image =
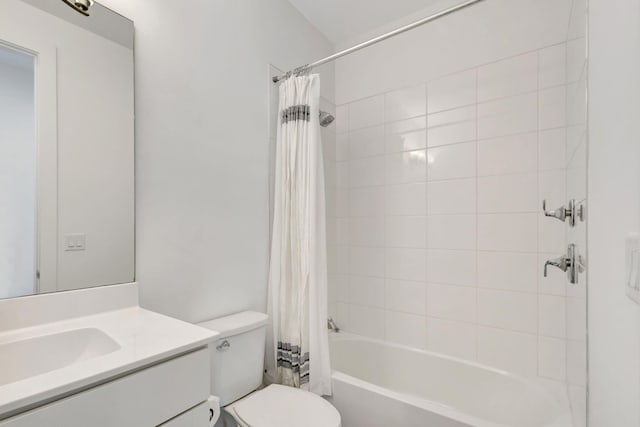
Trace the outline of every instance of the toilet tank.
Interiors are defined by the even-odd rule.
[[[221,333],[216,341],[209,345],[211,357],[211,393],[221,399],[221,406],[225,406],[252,392],[261,386],[263,377],[266,333],[266,328],[268,316],[262,313],[248,311],[201,323],[199,326]]]

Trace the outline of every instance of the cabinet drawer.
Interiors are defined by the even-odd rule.
[[[209,413],[209,405],[205,402],[158,427],[208,427]]]
[[[96,387],[0,422],[0,427],[33,427],[37,426],[60,427],[155,427],[207,400],[209,393],[209,351],[205,348],[142,370]]]

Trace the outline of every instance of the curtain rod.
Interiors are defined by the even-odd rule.
[[[447,9],[387,33],[334,54],[318,61],[301,66],[281,75],[272,77],[273,82],[277,83],[291,75],[294,75],[308,71],[314,68],[337,59],[375,44],[411,30],[430,22],[468,7],[485,0],[468,0],[456,6]]]

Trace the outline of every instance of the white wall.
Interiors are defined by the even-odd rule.
[[[18,66],[14,63],[3,62],[0,57],[0,186],[1,190],[0,195],[0,299],[31,294],[35,291],[36,251],[36,236],[35,232],[36,218],[36,152],[35,129],[34,84],[34,72],[33,59],[28,66]]]
[[[246,309],[265,310],[269,228],[269,157],[269,63],[286,70],[332,52],[331,46],[286,0],[196,1],[187,9],[181,2],[105,0],[104,4],[134,20],[136,25],[136,102],[137,278],[140,282],[142,305],[190,321],[198,321]],[[329,75],[323,80],[324,96],[332,98],[333,86]]]
[[[574,393],[584,401],[585,365],[585,276],[577,287],[567,285],[564,274],[552,269],[550,279],[542,278],[542,264],[566,251],[567,225],[541,215],[542,199],[547,199],[551,210],[567,203],[567,165],[583,174],[573,197],[584,200],[584,167],[578,170],[574,154],[581,142],[567,125],[582,125],[584,138],[584,121],[573,122],[585,110],[584,87],[579,84],[584,63],[584,37],[569,30],[572,1],[520,1],[514,2],[486,2],[346,58],[336,63],[336,99],[338,104],[336,186],[336,217],[330,230],[331,312],[342,327],[357,333],[469,359],[527,375],[538,376],[577,386]]]
[[[590,427],[635,427],[640,425],[640,308],[625,296],[625,240],[628,233],[640,231],[640,129],[638,125],[640,108],[640,4],[634,0],[589,1],[589,105],[589,247],[589,405]]]

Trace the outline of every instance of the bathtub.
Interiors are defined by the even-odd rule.
[[[365,338],[341,332],[331,334],[331,353],[333,372],[333,396],[329,399],[341,414],[344,427],[571,427],[571,412],[564,387],[534,379],[528,379],[477,364],[433,353]]]

